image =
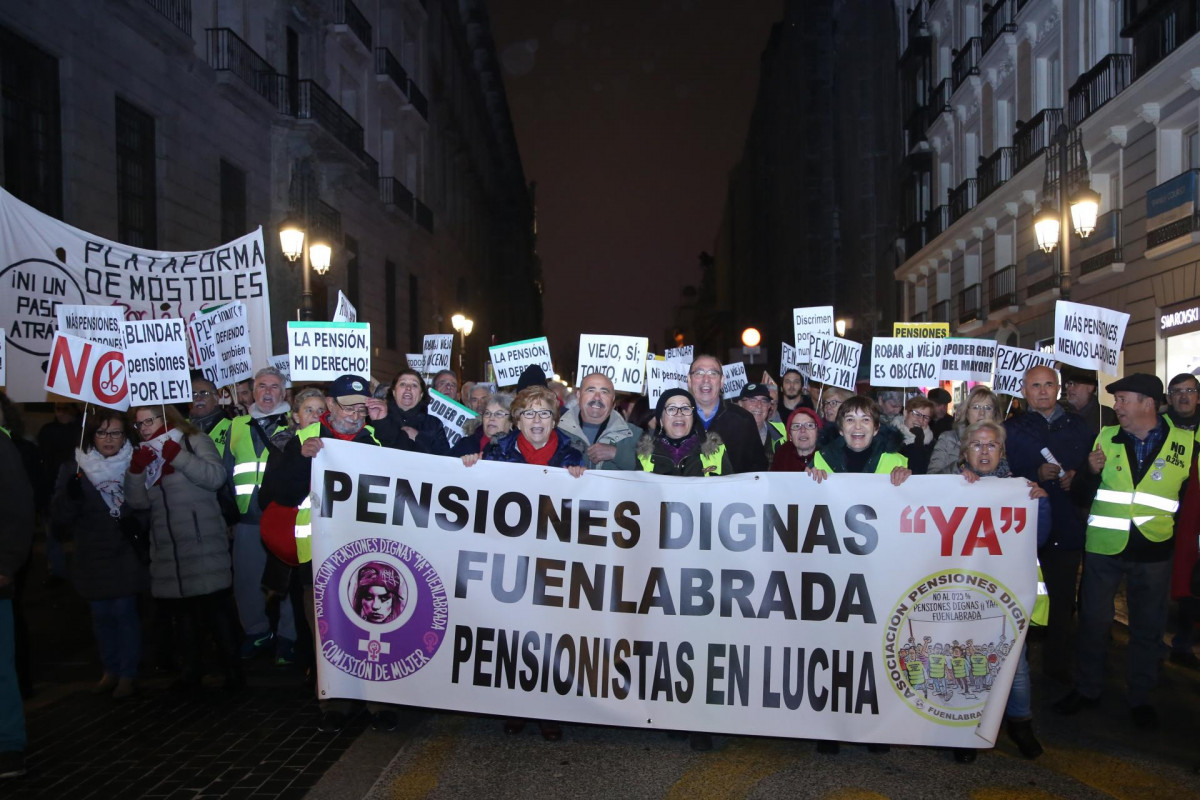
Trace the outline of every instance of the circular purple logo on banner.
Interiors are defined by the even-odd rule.
[[[391,681],[410,676],[431,660],[444,639],[448,621],[448,602],[444,584],[431,563],[409,546],[391,539],[365,538],[346,544],[331,554],[314,574],[314,605],[321,651],[325,659],[337,669],[362,680]]]

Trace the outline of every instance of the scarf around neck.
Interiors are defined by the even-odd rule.
[[[124,479],[130,463],[133,451],[130,441],[126,441],[118,452],[110,457],[106,457],[94,448],[86,453],[80,449],[76,449],[75,457],[78,468],[88,479],[100,494],[108,508],[111,516],[119,518],[121,507],[124,501]]]
[[[552,430],[546,444],[541,448],[536,448],[527,440],[523,434],[519,434],[517,438],[517,446],[526,463],[536,465],[547,466],[557,451],[558,447],[558,438],[556,430]]]

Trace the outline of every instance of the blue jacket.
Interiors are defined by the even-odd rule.
[[[1038,482],[1038,468],[1047,461],[1040,452],[1043,447],[1048,448],[1065,470],[1086,471],[1086,461],[1094,439],[1085,421],[1076,414],[1064,412],[1048,420],[1039,412],[1027,411],[1005,422],[1007,436],[1006,451],[1008,461],[1014,475]],[[1060,488],[1058,479],[1048,481],[1039,481],[1039,485],[1048,492],[1051,511],[1050,546],[1063,550],[1083,550],[1087,522],[1073,503],[1069,493]]]
[[[520,431],[514,429],[499,440],[489,442],[482,455],[484,460],[514,463],[526,463],[517,443]],[[549,461],[548,466],[559,467],[579,466],[583,464],[583,454],[571,445],[570,437],[562,433],[557,433],[557,448],[555,453]]]

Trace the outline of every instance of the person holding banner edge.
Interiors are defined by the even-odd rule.
[[[871,398],[855,395],[841,404],[838,410],[837,423],[842,435],[818,450],[814,458],[814,464],[806,471],[819,484],[835,473],[864,473],[889,474],[893,485],[899,486],[912,475],[905,457],[888,446],[885,437],[880,436],[880,416],[878,407]]]
[[[506,392],[489,395],[478,420],[468,421],[468,425],[475,424],[475,429],[458,441],[451,450],[451,455],[457,457],[477,453],[482,453],[489,443],[510,432],[512,425],[510,410],[514,397]]]
[[[642,433],[641,429],[628,423],[621,415],[612,413],[617,399],[612,381],[602,373],[592,373],[581,379],[576,396],[579,404],[562,413],[557,429],[570,438],[573,446],[584,453],[584,466],[590,469],[633,471],[638,468],[635,450]]]

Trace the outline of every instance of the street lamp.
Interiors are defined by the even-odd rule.
[[[755,327],[748,327],[743,331],[741,339],[744,346],[748,348],[754,348],[758,347],[761,341],[761,334]]]
[[[460,333],[461,339],[461,343],[459,357],[459,384],[463,382],[465,343],[466,337],[473,331],[474,321],[467,317],[461,313],[455,313],[451,319],[452,325],[455,330]]]
[[[299,258],[302,263],[302,296],[301,319],[310,321],[313,316],[310,268],[322,275],[328,272],[331,263],[332,249],[328,242],[318,236],[314,236],[309,246],[305,247],[306,232],[302,223],[294,219],[289,219],[280,225],[279,233],[282,252],[289,261],[294,263]]]
[[[1047,153],[1042,205],[1034,220],[1034,230],[1038,246],[1046,253],[1052,252],[1056,246],[1060,247],[1059,270],[1060,299],[1070,299],[1070,248],[1069,223],[1080,238],[1087,238],[1095,230],[1101,196],[1091,188],[1087,162],[1079,132],[1068,130],[1065,124],[1059,124]],[[1051,203],[1052,183],[1058,205]]]

